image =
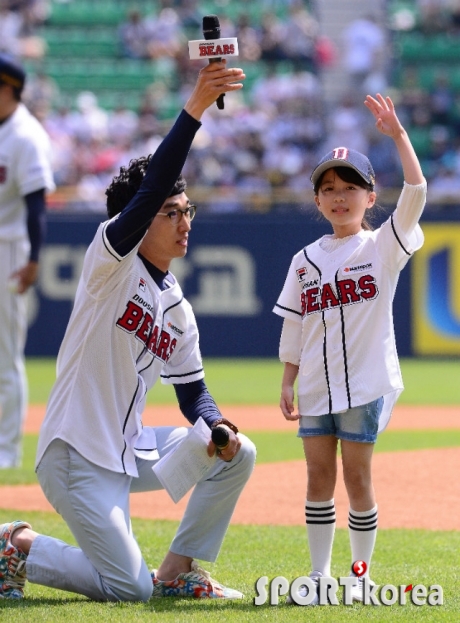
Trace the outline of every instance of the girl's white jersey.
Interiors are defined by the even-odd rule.
[[[57,378],[49,399],[46,416],[40,432],[37,456],[37,465],[51,441],[56,438],[64,440],[90,461],[109,470],[137,476],[136,455],[152,459],[157,458],[154,428],[141,426],[147,391],[161,378],[167,384],[197,381],[204,377],[195,318],[191,306],[184,298],[180,286],[172,275],[167,275],[172,286],[162,291],[155,283],[137,253],[139,245],[125,257],[118,255],[111,246],[105,234],[108,221],[101,224],[87,252],[70,321],[57,358]]]
[[[396,347],[393,323],[393,300],[400,272],[414,251],[423,245],[423,234],[418,224],[408,236],[398,226],[394,213],[377,231],[362,231],[332,252],[327,252],[320,247],[321,239],[304,248],[293,257],[283,289],[273,311],[282,317],[301,324],[301,336],[296,361],[288,360],[299,366],[298,387],[299,414],[304,415],[320,415],[339,412],[368,403],[380,397],[385,396],[384,410],[380,419],[380,431],[386,426],[395,402],[403,387]]]

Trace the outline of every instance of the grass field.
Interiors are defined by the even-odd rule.
[[[0,600],[0,620],[28,622],[43,621],[54,623],[73,621],[122,623],[131,622],[191,623],[214,622],[223,618],[227,623],[262,622],[296,623],[305,621],[334,623],[363,620],[384,623],[391,621],[429,621],[458,622],[460,613],[458,552],[460,548],[460,532],[381,530],[378,536],[378,554],[373,565],[373,578],[379,585],[440,584],[444,591],[444,605],[435,607],[414,605],[379,607],[364,605],[306,608],[285,605],[282,597],[278,606],[254,606],[254,583],[260,577],[266,575],[270,580],[280,574],[290,580],[308,572],[308,555],[306,547],[305,531],[304,527],[250,526],[231,526],[227,535],[218,562],[208,566],[215,578],[244,592],[246,598],[240,602],[226,603],[204,600],[200,601],[179,599],[151,600],[146,604],[102,604],[89,602],[85,598],[32,584],[27,585],[26,594],[28,598],[19,603]],[[152,568],[157,565],[167,549],[177,526],[176,522],[133,520],[133,526],[148,565]],[[52,534],[72,544],[73,539],[64,523],[58,517],[43,513],[29,513],[28,518],[39,531]],[[333,576],[348,575],[350,562],[348,536],[346,530],[338,530],[334,544],[333,561]],[[250,556],[243,554],[250,551]]]
[[[231,525],[217,563],[206,566],[217,579],[244,592],[246,596],[241,602],[229,603],[175,599],[151,600],[146,604],[98,604],[75,595],[31,584],[27,584],[26,599],[20,602],[0,600],[0,620],[28,622],[119,622],[204,623],[223,618],[230,623],[261,622],[294,623],[302,621],[337,623],[367,620],[382,623],[393,621],[427,621],[458,622],[460,618],[460,568],[458,562],[460,547],[460,532],[443,532],[416,530],[379,530],[376,553],[371,575],[378,584],[406,584],[442,585],[444,592],[444,605],[435,607],[414,605],[379,607],[356,605],[305,609],[285,605],[282,597],[279,606],[254,606],[254,584],[259,577],[265,575],[270,579],[280,574],[291,580],[310,571],[304,526],[292,527]],[[207,384],[218,404],[277,404],[282,367],[277,360],[212,360],[205,363]],[[399,403],[435,405],[460,405],[460,360],[403,360],[402,365],[406,388]],[[446,431],[387,431],[380,436],[375,451],[412,450],[460,445],[460,430]],[[133,526],[149,567],[157,566],[167,550],[177,526],[174,521],[152,521],[133,519]],[[292,433],[254,431],[250,435],[258,447],[258,463],[302,459],[301,443]],[[31,404],[45,404],[54,380],[55,360],[27,360]],[[25,463],[21,470],[6,470],[0,474],[0,484],[36,483],[33,467],[37,435],[27,435],[25,439]],[[38,531],[58,537],[70,543],[75,542],[64,523],[55,513],[27,513],[27,518]],[[333,576],[348,575],[350,562],[347,531],[338,529],[334,545]],[[161,387],[149,400],[151,404],[175,403],[174,391],[169,387]],[[0,522],[16,518],[19,514],[12,509],[0,511]]]
[[[277,359],[245,359],[241,360],[223,359],[210,359],[204,361],[207,386],[218,404],[246,405],[257,404],[278,404],[283,366]],[[460,359],[439,360],[435,359],[402,359],[401,364],[405,387],[400,399],[399,404],[444,405],[460,405]],[[27,371],[30,387],[30,403],[35,404],[42,404],[46,402],[55,377],[55,359],[27,359]],[[174,391],[171,386],[158,385],[153,393],[149,394],[148,399],[149,404],[168,404],[176,402]]]

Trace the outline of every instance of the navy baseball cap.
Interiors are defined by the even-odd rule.
[[[367,183],[373,186],[375,185],[375,174],[372,166],[368,158],[358,151],[344,147],[337,147],[325,155],[318,164],[311,175],[310,180],[314,186],[323,172],[330,168],[343,167],[353,168]]]
[[[13,87],[20,96],[23,89],[26,77],[25,71],[19,63],[12,57],[4,53],[0,53],[0,83],[7,84]]]

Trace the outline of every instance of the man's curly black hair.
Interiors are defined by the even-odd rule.
[[[107,209],[108,217],[111,218],[120,213],[128,204],[138,191],[146,172],[149,163],[152,157],[152,153],[146,157],[141,157],[130,161],[128,167],[121,167],[119,175],[114,177],[111,183],[105,191],[107,198]],[[185,191],[187,186],[185,178],[180,174],[174,186],[171,190],[169,196],[180,194]]]

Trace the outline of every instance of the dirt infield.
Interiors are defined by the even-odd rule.
[[[460,530],[460,485],[455,475],[460,473],[460,448],[444,448],[442,449],[387,453],[376,453],[373,462],[374,483],[379,507],[379,527],[384,528],[420,528],[436,530]],[[257,465],[253,474],[238,503],[232,522],[236,524],[303,525],[306,476],[305,462],[301,461]],[[460,429],[460,409],[452,407],[409,407],[397,406],[388,430],[439,429]],[[277,407],[228,407],[223,409],[225,416],[236,422],[243,431],[260,430],[292,430],[295,435],[296,425],[283,419]],[[164,491],[152,493],[132,494],[131,499],[131,512],[133,517],[157,519],[180,519],[184,511],[188,495],[175,506]],[[0,488],[0,508],[13,508],[19,510],[52,510],[37,485]],[[144,419],[144,424],[169,425],[183,424],[183,417],[176,407],[159,407],[154,410],[149,408]],[[340,468],[335,497],[338,527],[347,527],[348,503]],[[43,416],[43,408],[30,408],[26,432],[37,432]]]
[[[436,429],[434,430],[460,428],[460,407],[408,406],[396,406],[387,430]],[[227,406],[222,408],[223,415],[236,423],[242,431],[263,430],[289,430],[296,431],[297,424],[284,419],[278,406]],[[147,407],[144,413],[144,425],[154,425],[158,426],[171,425],[184,425],[184,417],[176,405],[168,406]],[[37,434],[44,415],[44,406],[30,406],[24,432]]]

